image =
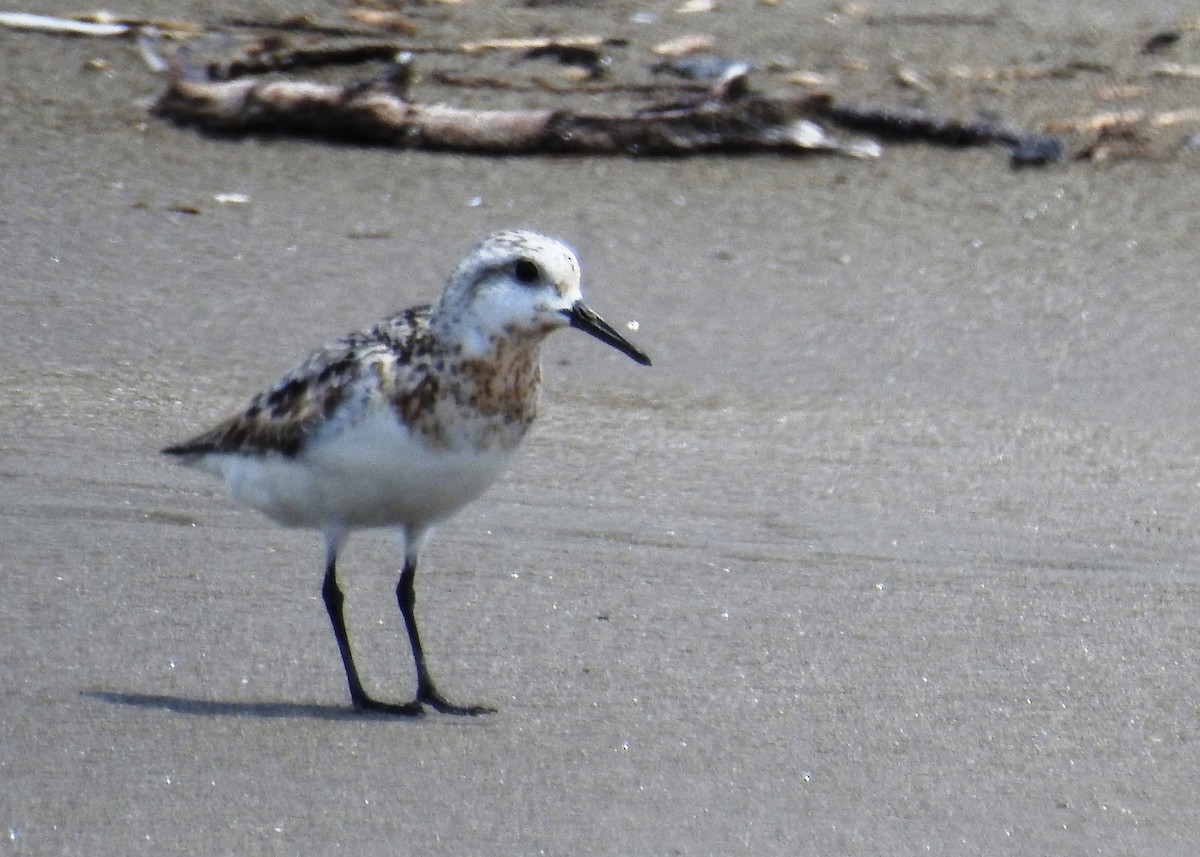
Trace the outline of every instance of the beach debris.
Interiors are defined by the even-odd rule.
[[[879,107],[840,103],[829,98],[820,115],[844,127],[894,140],[918,140],[953,147],[976,146],[986,144],[998,144],[1008,149],[1013,166],[1038,166],[1065,160],[1066,154],[1061,140],[1052,133],[1024,131],[1007,124],[986,119],[964,120],[944,117],[922,109]]]
[[[367,8],[351,9],[347,14],[353,20],[371,28],[400,33],[406,35],[414,35],[419,31],[419,27],[413,20],[394,11],[381,9]]]
[[[105,23],[28,13],[12,12],[1,12],[0,17],[0,25],[14,29],[36,30],[41,32],[100,37],[126,35],[132,27],[121,23]]]
[[[397,55],[395,43],[374,41],[329,42],[313,45],[294,45],[280,39],[264,39],[244,46],[237,56],[213,61],[209,65],[209,73],[215,79],[233,79],[255,74],[339,65],[356,65],[370,61],[389,61]]]
[[[1142,47],[1142,53],[1147,54],[1160,54],[1175,46],[1179,42],[1182,37],[1182,33],[1178,30],[1165,30],[1152,35],[1143,42]]]
[[[813,88],[832,89],[836,84],[836,78],[831,75],[811,70],[803,69],[788,73],[784,79],[789,84]]]
[[[909,66],[898,65],[893,68],[893,78],[900,85],[927,94],[935,92],[937,88],[926,76],[916,69]]]
[[[753,64],[745,60],[733,59],[712,55],[699,55],[667,59],[656,63],[651,66],[652,73],[664,73],[688,80],[717,80],[731,74],[745,75],[755,68]]]
[[[568,50],[574,48],[588,48],[597,49],[608,46],[623,46],[627,44],[627,40],[594,35],[582,36],[499,38],[461,42],[457,50],[467,54],[477,54],[492,51],[517,51],[528,52],[538,50]]]
[[[1077,132],[1108,132],[1138,128],[1138,126],[1163,127],[1189,123],[1200,124],[1200,108],[1181,109],[1155,112],[1138,109],[1118,111],[1106,111],[1079,118],[1058,121],[1047,125],[1048,129],[1056,133]]]
[[[141,29],[152,28],[161,32],[194,35],[203,32],[203,26],[186,21],[119,16],[108,12],[101,12],[65,17],[19,12],[0,12],[0,25],[12,29],[33,31],[51,34],[91,37],[107,37],[128,36]]]
[[[779,151],[836,153],[860,158],[880,156],[883,141],[912,141],[950,147],[994,145],[1005,148],[1014,167],[1039,166],[1067,160],[1166,156],[1195,146],[1200,109],[1185,103],[1171,107],[1117,109],[1160,90],[1156,78],[1200,79],[1200,66],[1187,61],[1180,43],[1200,28],[1200,18],[1151,30],[1132,46],[1140,55],[1132,73],[1090,57],[978,67],[919,68],[900,59],[867,58],[844,52],[825,58],[818,69],[798,69],[791,58],[763,63],[718,55],[715,36],[695,31],[640,48],[654,55],[651,77],[616,73],[613,49],[629,47],[629,39],[596,33],[541,35],[465,40],[417,40],[418,24],[397,3],[351,0],[344,19],[331,21],[309,14],[221,19],[209,24],[97,12],[64,15],[0,12],[0,27],[54,35],[124,39],[135,45],[147,65],[170,81],[155,110],[165,118],[222,133],[287,134],[385,145],[512,153],[563,152],[679,156],[709,152]],[[852,103],[828,94],[851,75],[887,73],[895,90],[909,90],[909,99],[935,95],[960,101],[974,82],[1008,91],[1019,82],[1098,76],[1090,101],[1074,108],[1082,114],[1026,130],[993,118],[959,119],[920,109]],[[508,66],[480,63],[482,73],[472,73],[463,65],[429,69],[430,80],[452,87],[552,93],[558,96],[623,94],[644,97],[648,105],[579,112],[557,100],[544,110],[479,110],[411,100],[416,56],[475,56],[512,53]],[[1007,13],[874,13],[862,3],[842,2],[832,17],[875,27],[995,27],[1007,21]],[[308,69],[369,64],[384,69],[375,76],[340,84],[278,78]],[[759,94],[750,87],[751,71],[767,80],[806,88],[803,94]],[[673,12],[694,17],[713,10],[712,0],[674,0]],[[86,70],[111,74],[114,62],[107,55],[86,61]],[[563,69],[514,72],[519,63],[554,61]],[[659,12],[630,16],[630,21],[666,19]]]
[[[1200,78],[1200,65],[1187,65],[1179,63],[1162,63],[1154,68],[1151,73],[1156,76],[1163,77]]]
[[[712,50],[716,46],[716,41],[712,36],[700,34],[690,34],[681,36],[658,43],[651,48],[651,52],[659,56],[672,57],[680,57]]]
[[[344,38],[369,37],[377,34],[379,28],[372,26],[351,26],[327,23],[310,14],[301,13],[277,18],[252,18],[230,17],[223,19],[220,23],[221,29],[295,33],[303,34],[307,36],[321,36],[331,38]]]
[[[599,47],[552,42],[547,44],[531,48],[522,55],[524,60],[552,59],[563,65],[578,69],[583,72],[583,79],[598,79],[604,77],[613,64],[612,56],[602,51]]]
[[[510,154],[571,153],[682,156],[706,152],[783,151],[831,152],[858,158],[877,158],[883,151],[878,140],[860,137],[845,140],[828,129],[833,126],[895,140],[919,140],[954,147],[996,144],[1006,147],[1015,166],[1043,165],[1065,159],[1062,142],[1052,134],[1028,132],[991,120],[956,120],[917,109],[875,107],[838,102],[825,92],[786,98],[759,96],[750,89],[748,63],[723,63],[724,74],[709,88],[674,101],[624,112],[575,112],[563,109],[483,110],[409,101],[404,81],[411,80],[411,61],[391,68],[378,77],[341,86],[310,81],[218,80],[179,63],[173,67],[167,89],[153,108],[162,117],[223,134],[287,134],[399,147]]]
[[[1073,155],[1077,159],[1098,162],[1136,158],[1145,159],[1165,156],[1180,148],[1186,148],[1189,137],[1185,136],[1183,145],[1164,145],[1155,132],[1182,125],[1200,126],[1200,107],[1160,111],[1134,109],[1100,112],[1086,116],[1057,121],[1049,124],[1047,129],[1060,134],[1084,134],[1087,139]]]
[[[622,82],[591,78],[586,80],[556,80],[538,76],[519,79],[509,76],[473,74],[439,69],[429,73],[429,78],[443,85],[468,89],[491,89],[497,91],[518,91],[522,92],[541,91],[559,94],[608,94],[627,93],[650,96],[662,96],[664,92],[673,90],[689,93],[700,93],[708,90],[698,84],[682,83],[672,86],[657,82]]]
[[[221,134],[286,134],[396,147],[496,154],[573,153],[678,156],[717,151],[757,151],[830,152],[856,157],[878,157],[882,150],[874,140],[843,140],[825,129],[812,109],[822,98],[771,99],[748,92],[743,75],[721,80],[711,92],[676,103],[652,106],[628,112],[580,113],[560,109],[484,110],[411,102],[388,75],[340,86],[309,81],[213,80],[180,62],[173,67],[168,87],[152,109],[159,116]]]
[[[990,81],[1021,81],[1045,79],[1067,79],[1076,77],[1082,74],[1103,74],[1111,71],[1111,66],[1101,63],[1074,60],[1066,62],[1023,64],[1001,67],[977,67],[957,65],[929,75],[931,79],[939,80]]]

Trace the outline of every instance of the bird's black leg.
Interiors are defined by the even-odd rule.
[[[335,568],[335,557],[331,554],[328,560],[322,590],[323,597],[333,628],[343,663],[353,705],[356,709],[408,716],[415,716],[421,714],[421,707],[417,702],[403,705],[380,702],[370,697],[364,689],[353,661],[343,614],[344,596],[337,583]]]
[[[414,585],[416,562],[412,559],[406,559],[396,590],[397,598],[405,622],[417,673],[418,686],[416,704],[426,704],[440,712],[459,715],[474,715],[494,713],[495,709],[483,706],[461,706],[450,703],[442,696],[435,686],[427,668],[417,626],[415,614],[415,594]]]

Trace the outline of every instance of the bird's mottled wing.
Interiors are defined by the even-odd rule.
[[[374,366],[381,361],[395,367],[412,362],[415,355],[428,353],[430,347],[427,326],[428,306],[407,310],[368,330],[352,334],[315,352],[272,387],[256,395],[243,411],[190,440],[163,450],[165,454],[194,458],[213,453],[265,454],[276,453],[295,458],[320,428],[333,422],[340,410],[353,412],[355,403],[364,403],[381,378]]]

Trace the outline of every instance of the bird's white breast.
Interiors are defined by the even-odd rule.
[[[389,410],[378,409],[333,435],[315,439],[297,456],[212,454],[196,464],[222,477],[230,494],[237,500],[263,512],[284,525],[328,530],[394,526],[420,530],[449,516],[482,493],[497,478],[511,456],[512,448],[496,444],[484,449],[465,444],[433,447],[397,421]]]

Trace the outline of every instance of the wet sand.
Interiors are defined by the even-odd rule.
[[[1200,399],[1195,369],[1200,336],[1194,151],[1166,159],[1010,171],[1002,151],[893,146],[877,163],[832,158],[476,159],[276,140],[212,140],[146,116],[159,85],[124,44],[0,32],[7,73],[0,109],[4,313],[0,389],[0,667],[0,854],[1184,854],[1200,845],[1200,610]],[[646,371],[589,339],[562,332],[547,347],[543,414],[512,472],[434,536],[416,585],[432,668],[448,695],[500,708],[489,718],[400,721],[354,716],[320,596],[320,541],[231,506],[214,482],[161,460],[156,450],[224,415],[318,344],[437,291],[450,268],[483,233],[515,224],[560,234],[580,251],[590,303],[616,325],[631,319],[656,365]],[[426,32],[516,35],[542,16],[649,41],[686,31],[715,31],[731,53],[866,58],[874,71],[841,80],[861,97],[906,99],[886,72],[891,57],[944,56],[944,63],[1103,56],[1132,64],[1139,38],[1170,22],[1165,7],[1079,4],[1039,24],[1040,4],[1014,3],[1003,27],[822,25],[827,7],[756,7],[633,26],[634,6],[522,8],[505,17],[449,6]],[[367,681],[383,698],[408,699],[414,681],[392,590],[399,558],[387,533],[354,538],[344,561],[352,637]],[[1028,126],[1075,112],[1076,98],[1104,80],[1051,80],[995,90],[989,106]],[[1196,103],[1196,83],[1160,80],[1148,102]],[[1190,33],[1175,58],[1196,62],[1200,42]],[[167,2],[120,10],[181,17]],[[220,193],[247,194],[246,205],[215,203]]]

